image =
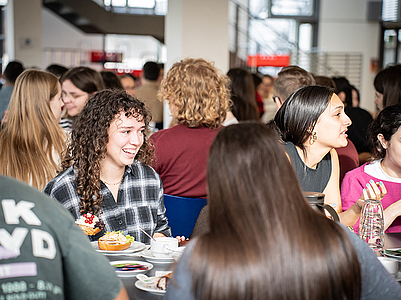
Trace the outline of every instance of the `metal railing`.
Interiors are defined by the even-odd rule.
[[[115,13],[131,14],[148,15],[165,15],[167,14],[168,6],[168,2],[167,0],[163,1],[155,1],[154,6],[154,7],[147,8],[143,7],[139,7],[129,6],[128,2],[125,5],[115,6],[112,5],[112,1],[107,1],[108,4],[106,5],[104,0],[91,0],[100,6],[105,8],[107,11]]]
[[[321,76],[336,77],[344,76],[358,88],[361,86],[362,74],[363,56],[361,53],[343,52],[312,52],[308,53],[297,51],[291,52],[291,64],[300,66],[315,75]]]
[[[47,47],[43,49],[43,65],[47,66],[51,64],[60,64],[68,67],[83,66],[88,66],[90,63],[90,58],[89,53],[86,49],[72,48],[53,48]]]
[[[265,28],[267,32],[272,32],[279,38],[280,47],[272,47],[271,45],[267,48],[251,38],[248,31],[247,33],[248,28],[244,28],[238,25],[238,17],[230,20],[229,25],[231,31],[235,31],[231,35],[237,37],[242,35],[242,40],[247,40],[245,52],[250,53],[250,45],[257,44],[257,52],[263,54],[272,54],[272,48],[282,48],[283,44],[287,44],[288,53],[291,55],[291,64],[299,66],[316,75],[332,77],[344,76],[359,89],[362,81],[362,67],[363,57],[362,53],[348,52],[309,51],[304,51],[300,49],[298,43],[290,40],[287,36],[278,31],[274,28],[265,23],[261,23]],[[238,3],[234,0],[230,0],[231,10],[237,12],[235,16],[247,14],[248,20],[261,20],[250,13],[247,8]],[[233,57],[236,52],[239,53],[238,49],[242,49],[242,54],[244,51],[244,44],[238,45],[239,44],[229,47],[234,61],[242,62],[243,67],[244,56],[237,57]],[[245,33],[247,36],[243,37]],[[235,53],[233,49],[237,50]]]

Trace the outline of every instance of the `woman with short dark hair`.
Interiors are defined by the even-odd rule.
[[[319,192],[325,194],[325,203],[332,205],[339,215],[342,224],[352,227],[359,218],[363,202],[358,201],[346,211],[342,212],[339,184],[339,163],[337,153],[334,148],[347,146],[347,128],[352,123],[344,111],[344,105],[332,88],[319,86],[306,86],[295,91],[284,103],[277,113],[274,120],[283,141],[288,155],[293,165],[302,189],[309,192]]]

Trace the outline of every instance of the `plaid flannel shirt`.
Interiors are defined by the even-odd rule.
[[[107,231],[121,230],[125,235],[130,234],[137,241],[149,244],[150,240],[138,227],[139,224],[148,234],[152,235],[156,232],[164,233],[167,236],[171,236],[171,231],[165,213],[162,182],[159,176],[151,167],[142,165],[135,161],[132,165],[126,166],[124,176],[119,188],[117,203],[114,199],[110,191],[102,181],[101,184],[101,192],[103,196],[101,220],[105,222],[105,228],[100,232],[89,239],[96,240]],[[79,219],[80,197],[76,190],[76,184],[75,179],[77,171],[72,166],[59,174],[46,185],[44,192],[61,203],[66,208],[71,212],[75,219]]]

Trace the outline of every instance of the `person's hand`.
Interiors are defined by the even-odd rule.
[[[366,185],[366,187],[363,191],[360,199],[363,200],[371,199],[382,200],[384,196],[385,196],[387,192],[386,188],[383,183],[384,182],[375,182],[371,179]]]
[[[387,192],[385,185],[381,181],[379,182],[375,182],[371,179],[366,185],[366,188],[364,188],[360,197],[357,201],[356,203],[356,207],[361,211],[365,200],[370,199],[382,200],[385,195]]]
[[[188,237],[186,240],[185,236],[176,236],[177,241],[178,239],[179,246],[184,246],[188,243],[189,239]]]
[[[365,202],[364,199],[358,199],[356,203],[355,203],[357,208],[358,208],[359,211],[361,211]]]
[[[161,237],[165,237],[167,236],[161,233],[156,232],[155,234],[154,232],[153,238]]]

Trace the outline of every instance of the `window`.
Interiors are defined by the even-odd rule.
[[[383,0],[382,3],[382,20],[385,21],[395,21],[399,20],[398,16],[399,0]]]
[[[282,15],[291,16],[311,16],[314,14],[313,5],[313,0],[270,0],[271,4],[270,10],[272,15],[277,16],[284,16]]]
[[[155,4],[155,0],[128,0],[128,6],[131,7],[149,8],[154,8]]]
[[[105,6],[109,6],[111,5],[114,7],[127,7],[125,6],[136,8],[154,8],[155,6],[155,0],[104,0],[104,4]]]
[[[257,44],[256,49],[250,49],[250,53],[254,51],[270,54],[288,53],[296,48],[305,51],[311,51],[313,47],[317,47],[317,30],[318,22],[319,0],[249,0],[250,22],[250,38]],[[259,30],[252,30],[255,28],[259,28]]]

